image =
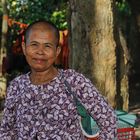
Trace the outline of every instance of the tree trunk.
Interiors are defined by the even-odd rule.
[[[70,59],[71,67],[77,70],[78,71],[83,73],[88,77],[92,79],[91,76],[92,70],[91,66],[93,65],[92,50],[92,45],[90,39],[90,32],[93,25],[94,12],[90,11],[89,9],[94,7],[93,4],[94,4],[93,1],[87,0],[88,1],[80,0],[70,0],[70,19],[69,17],[70,21],[67,23],[71,23],[69,25],[70,44],[71,48]]]
[[[128,39],[128,44],[131,51],[130,52],[132,53],[130,53],[132,60],[132,65],[130,79],[130,98],[131,102],[135,102],[139,103],[140,93],[139,95],[140,87],[140,56],[140,0],[127,0],[130,6],[131,10],[131,14],[129,30]]]
[[[117,108],[118,104],[115,97],[119,98],[119,103],[121,103],[121,109],[123,106],[123,102],[124,100],[128,103],[128,97],[126,94],[123,100],[123,97],[120,92],[127,90],[128,86],[123,84],[127,81],[127,76],[124,76],[121,80],[120,75],[120,65],[121,57],[117,55],[119,49],[116,42],[116,37],[120,37],[115,35],[117,30],[117,24],[114,23],[114,12],[113,14],[114,0],[105,1],[107,0],[95,0],[93,1],[89,0],[85,1],[81,0],[70,0],[70,26],[69,24],[70,30],[70,36],[71,58],[71,67],[84,74],[93,81],[93,82],[105,97],[106,96],[109,102],[112,106]],[[128,105],[125,105],[125,110],[128,110]],[[123,85],[123,89],[121,86]],[[124,93],[127,94],[129,93]]]
[[[4,94],[5,96],[6,88],[6,78],[3,74],[3,68],[4,70],[3,66],[4,67],[3,63],[5,59],[7,54],[6,51],[6,40],[7,42],[6,38],[8,27],[8,21],[7,23],[8,19],[8,13],[7,9],[6,0],[2,0],[3,17],[2,22],[2,30],[1,39],[0,54],[0,98],[3,98]]]

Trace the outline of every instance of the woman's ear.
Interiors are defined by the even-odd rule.
[[[58,56],[60,54],[61,50],[61,46],[58,46],[56,52],[56,56]]]
[[[26,45],[25,47],[25,42],[22,42],[22,50],[25,56],[25,49]]]

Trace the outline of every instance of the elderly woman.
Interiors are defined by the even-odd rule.
[[[7,90],[7,95],[5,105],[4,113],[0,129],[0,140],[56,140],[84,140],[86,139],[83,134],[80,127],[79,120],[79,116],[77,112],[76,106],[73,100],[72,96],[68,96],[66,88],[64,81],[67,81],[71,88],[74,92],[76,96],[85,107],[97,123],[100,129],[99,136],[99,140],[114,140],[116,133],[116,116],[113,110],[91,82],[90,80],[86,78],[81,74],[71,69],[66,70],[58,69],[54,66],[54,63],[61,50],[62,49],[58,46],[59,40],[59,32],[55,25],[50,22],[46,21],[37,21],[28,26],[25,33],[25,42],[22,46],[23,52],[30,67],[31,71],[26,74],[20,76],[15,78],[10,84]]]

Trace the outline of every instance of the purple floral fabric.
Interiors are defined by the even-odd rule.
[[[65,84],[63,83],[66,79],[71,86],[71,90],[73,90],[78,98],[91,114],[97,122],[100,128],[100,140],[114,140],[116,133],[116,116],[113,110],[99,93],[89,79],[85,78],[83,75],[78,73],[73,70],[69,69],[70,70],[59,70],[59,74],[53,80],[46,84],[40,85],[33,85],[31,82],[29,77],[30,73],[25,74],[18,77],[13,80],[10,84],[7,90],[7,97],[6,99],[4,113],[0,129],[0,140],[36,140],[34,139],[41,140],[84,140],[85,138],[82,133],[80,128],[78,116],[75,104],[72,97],[68,96]]]

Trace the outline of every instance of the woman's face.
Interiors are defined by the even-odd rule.
[[[24,54],[28,63],[30,66],[32,71],[39,72],[43,72],[47,70],[51,70],[55,61],[57,56],[58,56],[60,52],[60,48],[58,46],[57,48],[57,43],[56,38],[54,32],[49,29],[47,30],[39,26],[35,27],[37,28],[32,28],[29,34],[29,37],[26,42],[26,46],[25,44],[22,46]]]

